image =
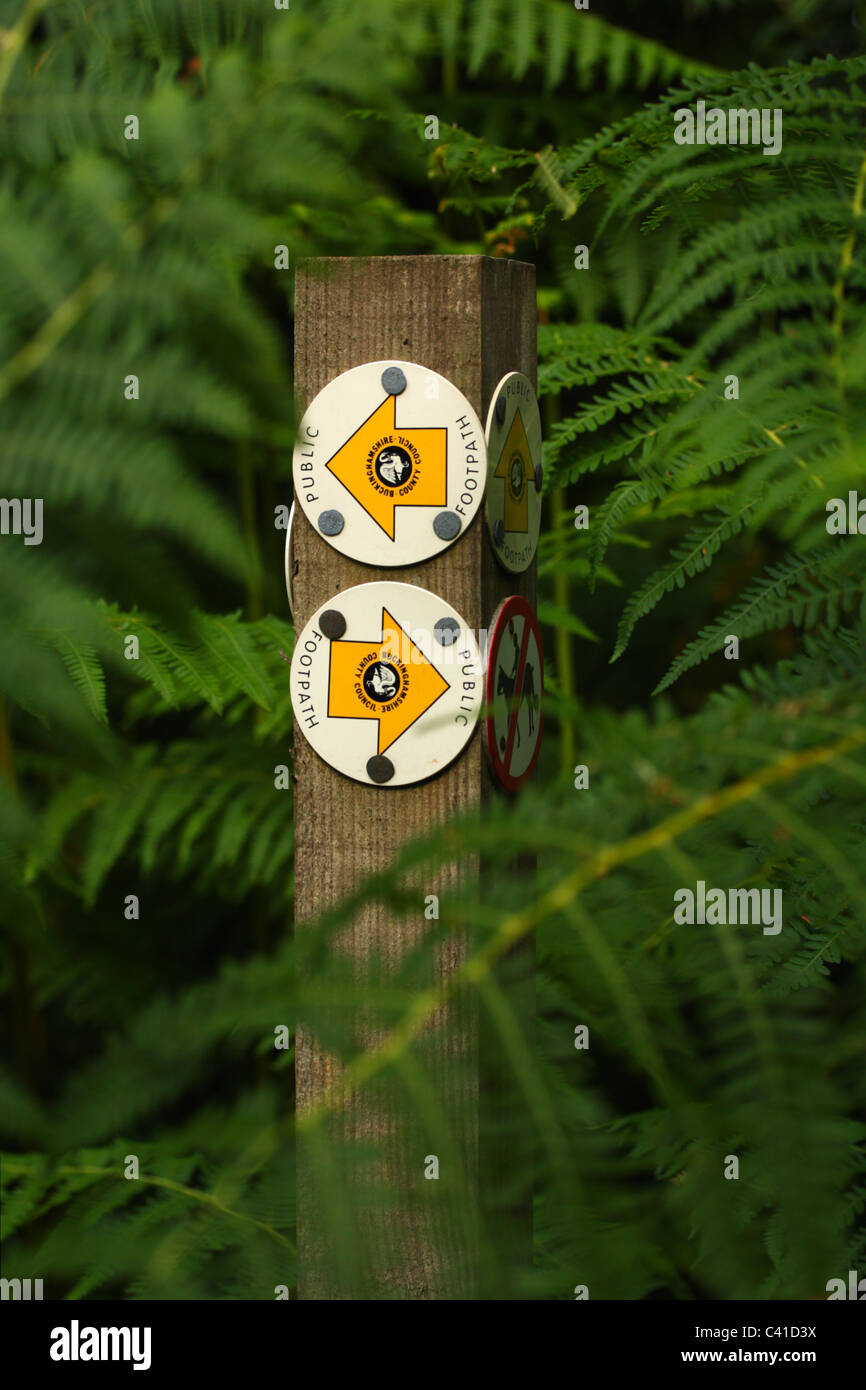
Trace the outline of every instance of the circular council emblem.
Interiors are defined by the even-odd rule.
[[[542,456],[541,421],[536,397],[530,381],[520,373],[512,372],[503,377],[495,390],[488,414],[486,434],[488,464],[486,509],[488,526],[496,555],[503,567],[513,573],[525,571],[531,563],[537,548],[541,514]]]
[[[290,673],[293,710],[300,729],[317,754],[338,771],[362,783],[399,787],[427,779],[451,764],[469,741],[482,708],[484,679],[480,654],[473,634],[455,610],[437,596],[416,586],[382,581],[348,588],[321,606],[297,638]]]
[[[498,780],[508,791],[515,791],[532,775],[539,753],[543,723],[543,654],[540,629],[535,613],[521,596],[510,596],[497,609],[491,625],[486,678],[486,742],[491,765]]]
[[[400,497],[409,496],[414,489],[418,478],[418,469],[421,464],[419,451],[413,450],[411,454],[407,449],[399,445],[389,444],[377,453],[374,460],[374,470],[377,478],[386,488],[393,489],[408,484],[406,492],[401,491]]]
[[[442,376],[415,363],[385,360],[357,366],[335,378],[317,395],[300,421],[293,461],[295,495],[309,521],[334,548],[353,559],[376,566],[402,566],[426,560],[451,544],[470,524],[481,504],[487,477],[485,442],[479,419],[464,396]]]

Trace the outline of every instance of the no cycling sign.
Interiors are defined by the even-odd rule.
[[[376,361],[350,369],[328,383],[314,399],[300,422],[293,461],[295,495],[308,520],[335,549],[352,559],[375,566],[404,566],[425,560],[447,548],[467,528],[480,508],[487,479],[486,444],[480,421],[463,395],[445,378],[422,366],[402,361]]]
[[[543,724],[543,653],[540,629],[534,611],[521,596],[511,596],[503,601],[494,614],[491,629],[486,680],[486,742],[491,765],[498,780],[508,791],[516,791],[532,774],[539,754]]]

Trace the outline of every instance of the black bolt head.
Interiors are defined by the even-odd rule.
[[[455,538],[461,529],[461,519],[454,511],[444,510],[437,514],[433,521],[433,528],[436,535],[443,540],[451,540]]]
[[[392,779],[395,771],[394,766],[390,759],[382,755],[370,757],[366,765],[367,774],[373,783],[382,784],[386,783]]]
[[[336,609],[329,609],[322,613],[319,620],[319,628],[327,638],[333,641],[338,640],[343,637],[347,626],[344,615]]]
[[[345,525],[343,514],[335,509],[329,509],[322,512],[318,518],[318,528],[323,535],[330,536],[340,535]]]
[[[395,395],[403,392],[406,388],[407,382],[404,372],[399,367],[389,367],[382,373],[381,382],[383,388],[387,393]]]
[[[444,646],[451,646],[457,640],[460,630],[458,622],[454,619],[450,617],[445,617],[437,621],[434,627],[434,634],[439,643]]]

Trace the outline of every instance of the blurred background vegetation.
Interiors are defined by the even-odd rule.
[[[3,1276],[44,1277],[46,1297],[265,1298],[296,1286],[292,1048],[274,1048],[275,1027],[320,1026],[363,1086],[390,1072],[406,1108],[448,1149],[409,1018],[432,954],[451,931],[467,932],[472,966],[457,981],[499,1037],[515,1086],[493,1136],[507,1162],[479,1206],[466,1173],[425,1187],[478,1232],[478,1287],[497,1297],[711,1298],[824,1297],[826,1281],[866,1262],[864,1066],[864,567],[859,536],[827,536],[825,502],[864,484],[864,6],[847,0],[606,0],[581,13],[567,0],[293,0],[288,10],[246,0],[0,0],[0,478],[4,498],[44,498],[43,544],[0,536],[0,780],[3,1037]],[[397,980],[350,980],[328,947],[340,914],[293,938],[291,791],[274,789],[274,765],[291,761],[292,721],[285,660],[292,644],[275,507],[291,500],[293,270],[301,256],[477,252],[535,262],[547,479],[539,574],[551,698],[537,788],[459,827],[460,846],[507,864],[519,848],[538,851],[535,879],[494,875],[481,905],[455,892]],[[675,146],[671,111],[702,98],[710,105],[783,108],[783,152]],[[784,931],[674,925],[673,890],[696,883],[783,889]],[[526,1030],[490,968],[512,942],[536,936],[537,1025]],[[351,1269],[362,1251],[322,1128],[320,1158],[330,1240]],[[396,1047],[369,1065],[326,1009],[363,1000]],[[406,907],[401,875],[453,854],[454,832],[443,832],[360,892]],[[534,1262],[503,1246],[499,1214],[533,1201]],[[721,656],[729,633],[741,638],[738,664]],[[739,1181],[722,1176],[728,1154],[740,1156]],[[586,532],[571,524],[577,504],[591,508]],[[140,1181],[123,1177],[128,1154],[139,1157]],[[285,244],[292,269],[275,269],[274,247]]]

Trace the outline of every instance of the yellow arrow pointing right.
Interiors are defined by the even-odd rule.
[[[381,639],[338,640],[331,643],[328,700],[328,714],[330,718],[376,719],[379,723],[377,752],[381,755],[450,688],[448,683],[387,610],[382,608]]]

